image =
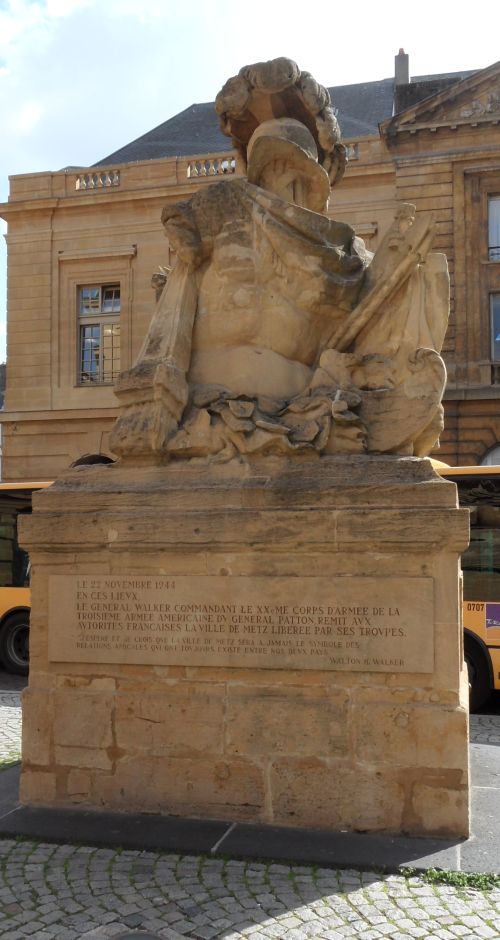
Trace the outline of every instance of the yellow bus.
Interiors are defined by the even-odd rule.
[[[462,556],[463,586],[464,656],[468,667],[471,711],[475,711],[485,704],[493,690],[500,690],[500,466],[473,466],[451,467],[433,462],[440,475],[456,483],[460,505],[471,510],[471,537],[469,547]]]
[[[21,675],[27,675],[29,662],[29,617],[30,613],[29,562],[28,555],[19,546],[17,538],[17,520],[20,513],[31,512],[32,496],[33,492],[49,486],[49,482],[24,482],[20,483],[0,483],[0,663],[7,671]]]

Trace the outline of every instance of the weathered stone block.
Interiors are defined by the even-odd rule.
[[[19,793],[19,798],[22,803],[28,803],[53,805],[56,800],[57,786],[56,773],[33,770],[29,768],[24,768],[21,778]]]
[[[70,692],[65,690],[57,690],[54,695],[54,741],[56,745],[72,746],[88,748],[104,748],[112,745],[111,717],[112,701],[109,695],[97,694],[74,689]]]
[[[23,692],[23,731],[22,735],[23,755],[23,761],[30,765],[48,766],[52,763],[51,745],[53,717],[51,700],[48,696],[46,689],[36,691],[28,689]]]
[[[113,774],[96,776],[94,780],[94,793],[98,804],[110,808],[213,818],[249,820],[263,817],[264,797],[263,775],[261,769],[248,761],[233,759],[152,758],[141,756],[139,764],[133,760],[119,761]]]
[[[241,755],[266,756],[273,757],[277,754],[322,757],[346,753],[348,746],[347,718],[349,697],[346,691],[317,687],[309,690],[297,685],[285,687],[255,686],[248,688],[229,684],[228,694],[226,739],[228,752]]]
[[[394,767],[427,767],[466,768],[467,762],[464,740],[466,736],[466,716],[461,709],[452,710],[448,708],[417,705],[411,701],[397,705],[383,703],[379,704],[372,701],[364,707],[360,702],[355,710],[353,723],[356,743],[356,753],[359,760]]]
[[[78,770],[69,771],[66,784],[67,793],[73,802],[88,802],[90,794],[92,782],[92,778],[89,773]]]
[[[271,785],[274,822],[284,825],[301,825],[330,829],[381,830],[398,831],[403,817],[404,790],[390,772],[384,774],[374,770],[355,768],[339,761],[322,761],[315,758],[296,760],[288,758],[274,762],[271,772]]]
[[[116,745],[127,753],[145,753],[150,756],[173,755],[180,757],[198,754],[223,754],[224,714],[224,688],[222,684],[210,683],[176,682],[164,685],[159,693],[153,695],[148,693],[147,687],[143,687],[142,694],[119,694],[116,699],[115,723]]]
[[[112,760],[108,752],[99,748],[76,746],[61,746],[55,745],[55,761],[58,767],[75,767],[85,769],[90,769],[90,768],[110,771],[112,768]]]
[[[454,788],[448,788],[442,782],[436,786],[430,786],[423,783],[416,783],[413,789],[412,809],[415,815],[414,830],[420,833],[432,833],[433,835],[452,836],[460,832],[463,826],[463,819],[468,817],[469,807],[469,794],[466,786],[461,791]]]

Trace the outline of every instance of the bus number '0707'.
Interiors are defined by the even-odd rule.
[[[466,607],[468,611],[483,611],[484,609],[484,603],[478,603],[467,602]]]

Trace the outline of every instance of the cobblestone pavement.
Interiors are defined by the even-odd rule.
[[[153,936],[167,940],[233,938],[305,940],[310,937],[338,940],[357,938],[364,940],[402,940],[408,938],[427,940],[483,940],[500,938],[500,888],[485,892],[427,884],[419,877],[385,876],[348,870],[338,871],[308,867],[164,855],[153,853],[0,841],[3,874],[0,890],[0,936],[12,940],[30,937],[39,940],[67,940],[130,937]]]
[[[21,693],[18,691],[0,691],[0,764],[7,761],[20,759],[21,743]]]
[[[324,940],[403,940],[410,937],[414,940],[500,940],[500,887],[489,891],[427,883],[423,877],[387,876],[348,870],[336,871],[309,866],[269,864],[134,851],[0,840],[0,937],[6,940],[95,940],[157,937],[165,940],[235,938],[304,940],[312,936]],[[4,691],[0,693],[0,760],[11,759],[20,751],[20,691]],[[476,715],[471,717],[471,739],[478,744],[500,744],[500,715]]]
[[[471,743],[478,744],[500,745],[500,715],[478,714],[474,714],[470,716],[470,737]]]

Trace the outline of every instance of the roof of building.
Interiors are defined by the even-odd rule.
[[[397,86],[395,89],[394,106],[394,113],[397,114],[415,105],[423,100],[441,92],[474,73],[473,71],[463,71],[465,72],[437,75],[421,76],[413,77],[410,83]]]
[[[343,137],[348,138],[360,138],[378,133],[378,124],[393,116],[396,89],[397,111],[402,110],[464,78],[474,73],[465,71],[426,76],[415,76],[409,84],[396,86],[393,78],[329,88],[332,104],[336,110]],[[231,140],[222,134],[212,102],[194,104],[133,141],[100,160],[95,166],[192,155],[231,151],[232,147]]]
[[[96,166],[137,161],[224,151],[232,150],[231,140],[223,135],[219,128],[218,120],[213,102],[193,104],[184,110],[155,128],[96,163]]]

